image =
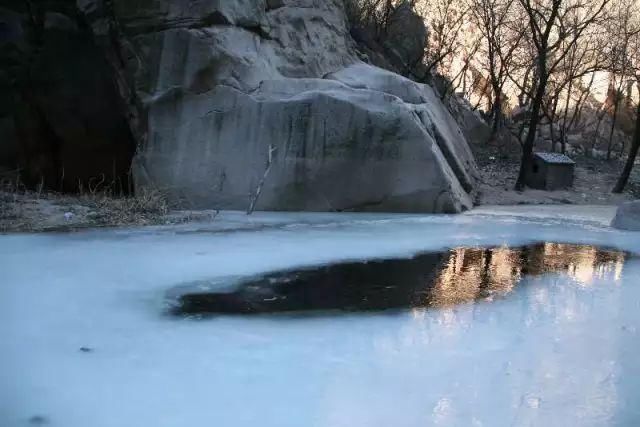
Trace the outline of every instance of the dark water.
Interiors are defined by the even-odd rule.
[[[297,270],[280,271],[224,284],[232,288],[221,292],[220,283],[208,287],[202,283],[189,284],[171,289],[169,297],[173,313],[179,315],[210,314],[252,314],[286,312],[326,311],[376,311],[405,308],[440,307],[503,296],[511,292],[524,276],[533,276],[549,273],[558,273],[568,275],[581,284],[588,285],[596,278],[615,278],[620,276],[626,256],[623,252],[582,245],[543,243],[523,247],[457,248],[444,252],[424,253],[411,258],[339,263]]]

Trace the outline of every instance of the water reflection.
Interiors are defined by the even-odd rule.
[[[408,307],[415,308],[442,307],[503,296],[513,290],[524,276],[535,276],[547,273],[556,273],[571,276],[580,286],[590,286],[597,278],[615,282],[620,279],[625,259],[623,252],[584,245],[543,243],[521,247],[468,248],[463,247],[437,253],[424,253],[409,259],[391,259],[340,263],[309,269],[277,272],[256,278],[246,279],[235,284],[233,292],[223,292],[199,283],[180,286],[170,291],[170,300],[175,314],[229,313],[244,314],[317,310],[372,311]]]
[[[539,275],[547,273],[559,273],[568,275],[583,286],[589,286],[595,279],[605,279],[616,281],[620,279],[625,258],[625,254],[617,251],[601,249],[593,246],[550,243],[544,243],[518,248],[501,247],[488,249],[474,248],[459,248],[452,250],[444,267],[438,275],[426,305],[448,306],[509,293],[524,275]]]

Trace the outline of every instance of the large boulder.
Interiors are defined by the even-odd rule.
[[[612,223],[612,227],[624,230],[636,231],[640,231],[640,200],[624,203],[619,207]]]
[[[460,129],[430,88],[359,61],[346,22],[342,0],[250,0],[198,1],[188,0],[141,2],[114,0],[112,12],[122,29],[122,45],[127,47],[125,68],[135,77],[135,91],[143,103],[146,116],[140,135],[147,135],[133,163],[137,187],[157,186],[177,200],[186,201],[194,207],[247,210],[253,195],[264,180],[257,208],[267,210],[365,210],[419,212],[457,212],[469,208],[477,174],[475,163]],[[83,7],[95,32],[103,28],[99,1],[85,0]]]

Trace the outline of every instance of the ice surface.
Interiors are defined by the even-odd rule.
[[[215,224],[58,234],[0,235],[0,427],[40,424],[69,427],[211,426],[322,427],[395,426],[632,426],[640,424],[640,368],[638,330],[640,326],[640,259],[631,258],[615,275],[590,275],[588,270],[571,275],[548,275],[529,278],[505,298],[448,308],[328,317],[218,317],[204,320],[180,319],[164,314],[164,292],[177,284],[348,259],[396,256],[463,245],[521,245],[536,241],[594,244],[640,253],[640,233],[615,231],[596,221],[562,214],[530,221],[514,215],[481,215],[445,216],[302,214],[259,214],[249,219],[238,213],[224,213]]]

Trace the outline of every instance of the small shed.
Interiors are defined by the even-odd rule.
[[[566,155],[557,153],[539,152],[534,153],[532,165],[526,176],[526,185],[531,188],[550,191],[568,188],[573,185],[574,178],[575,162]]]

